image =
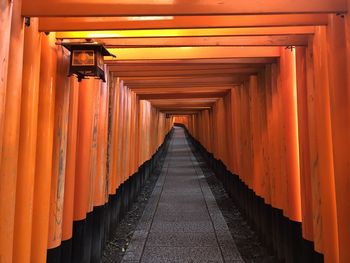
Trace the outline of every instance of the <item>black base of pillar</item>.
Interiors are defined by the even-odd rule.
[[[223,184],[225,189],[240,210],[248,223],[255,231],[271,254],[274,254],[278,262],[291,263],[321,263],[325,261],[323,255],[315,251],[313,243],[302,238],[302,226],[300,222],[293,221],[283,215],[283,211],[273,207],[269,204],[265,203],[264,199],[260,197],[241,180],[238,175],[232,174],[226,167],[222,161],[214,158],[213,154],[209,153],[198,141],[191,136],[183,125],[178,125],[183,127],[186,131],[186,135],[193,146],[201,155],[206,162],[208,167],[212,169],[216,176]]]
[[[59,247],[47,250],[47,263],[97,263],[101,262],[103,250],[107,241],[114,236],[117,227],[119,223],[130,209],[133,203],[136,199],[142,187],[150,176],[155,168],[160,162],[161,159],[167,151],[172,134],[172,131],[167,134],[163,143],[158,149],[151,159],[142,164],[137,172],[131,176],[117,189],[115,194],[109,196],[108,203],[102,206],[94,207],[93,211],[87,214],[85,220],[73,221],[73,234],[72,239],[63,241]]]

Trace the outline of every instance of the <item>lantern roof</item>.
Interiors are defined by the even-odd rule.
[[[105,47],[102,43],[94,42],[65,42],[61,43],[61,45],[68,49],[70,51],[71,51],[76,48],[80,48],[84,47],[96,49],[99,49],[102,55],[105,56],[109,56],[116,57],[115,55],[110,53]]]

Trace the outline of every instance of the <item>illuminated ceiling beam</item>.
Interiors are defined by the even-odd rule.
[[[177,116],[188,115],[193,115],[198,114],[201,110],[194,111],[192,110],[193,111],[188,111],[180,110],[174,111],[160,110],[160,112],[168,114]]]
[[[39,31],[45,32],[60,31],[81,31],[104,30],[146,29],[170,29],[193,28],[211,28],[244,27],[260,27],[293,26],[327,25],[328,19],[327,14],[288,14],[278,15],[236,15],[208,16],[183,16],[135,17],[71,17],[67,18],[49,17],[42,17],[39,21]]]
[[[250,74],[256,73],[260,71],[260,69],[251,67],[240,68],[234,69],[227,69],[205,70],[180,70],[174,71],[176,70],[162,71],[138,71],[120,72],[113,69],[113,67],[110,67],[108,71],[113,72],[116,77],[122,77],[120,78],[134,76],[134,77],[165,76],[194,76],[203,75],[201,76],[216,75],[214,76],[221,75],[233,74],[244,73],[252,73]]]
[[[160,0],[156,1],[142,0],[52,0],[45,1],[40,0],[22,0],[22,15],[35,17],[50,16],[65,17],[86,16],[94,17],[105,16],[132,16],[141,15],[152,16],[159,15],[163,16],[180,15],[208,15],[241,14],[270,14],[293,13],[320,13],[343,12],[347,12],[347,4],[346,0],[288,0],[281,1],[271,0],[260,1],[262,0],[223,0],[219,1],[205,0],[190,1],[186,0]]]
[[[288,27],[257,27],[235,28],[217,28],[195,29],[166,29],[144,30],[119,30],[97,31],[74,31],[56,32],[56,38],[61,39],[86,39],[109,38],[130,38],[134,37],[138,38],[143,37],[168,37],[211,36],[250,36],[269,35],[314,34],[315,30],[315,26],[292,26]]]
[[[152,105],[154,106],[159,110],[162,112],[177,112],[181,113],[182,112],[186,112],[190,111],[192,112],[194,111],[199,112],[199,111],[211,109],[213,105],[204,106],[192,107],[188,107],[184,106],[180,107],[172,106],[174,107],[168,106],[170,107],[157,107],[156,105]]]
[[[211,37],[169,37],[161,38],[131,38],[97,39],[97,41],[105,44],[105,46],[110,48],[115,47],[123,48],[162,47],[179,47],[224,46],[286,46],[290,45],[297,46],[306,46],[308,43],[309,35],[274,35],[272,36],[249,36]]]
[[[195,70],[217,70],[222,69],[222,70],[251,68],[258,69],[263,69],[265,65],[259,64],[243,64],[245,63],[239,64],[213,64],[215,63],[198,64],[192,63],[194,64],[172,63],[164,63],[160,62],[156,63],[128,63],[121,62],[115,63],[109,65],[109,71],[122,72],[155,71],[159,72],[164,71]]]
[[[140,48],[136,49],[132,48],[123,48],[119,49],[113,48],[109,48],[108,51],[116,56],[116,58],[108,57],[106,61],[117,60],[138,60],[147,59],[151,60],[156,59],[199,59],[232,58],[238,58],[261,57],[280,57],[280,48],[276,47],[192,47],[181,47],[179,48]]]
[[[172,87],[153,88],[145,87],[141,88],[141,87],[135,89],[132,87],[128,87],[132,90],[137,94],[141,95],[154,94],[158,94],[175,93],[179,94],[184,93],[210,93],[214,92],[221,93],[225,93],[229,91],[230,89],[234,87],[234,85],[230,85],[216,86],[212,85],[214,86],[200,86],[194,87],[194,86]]]
[[[229,65],[240,64],[264,64],[275,63],[278,59],[274,57],[245,57],[243,58],[225,58],[205,59],[201,58],[191,59],[162,59],[146,60],[148,59],[139,60],[135,59],[131,60],[124,60],[122,61],[112,60],[106,62],[110,65],[144,65],[153,63],[160,64],[160,63],[169,64],[173,63],[177,65],[181,65],[196,64],[201,65],[208,64],[206,65],[221,64]]]
[[[150,87],[155,88],[160,87],[165,88],[163,87],[192,86],[199,86],[204,87],[202,86],[229,85],[236,85],[240,84],[246,80],[249,79],[249,75],[245,75],[241,74],[242,75],[235,75],[223,77],[200,77],[202,76],[196,77],[181,77],[173,78],[175,77],[161,78],[141,78],[129,79],[127,78],[123,79],[125,84],[126,85],[131,88],[134,89],[138,87]]]
[[[215,92],[206,93],[173,93],[153,94],[140,94],[139,97],[140,99],[145,100],[164,99],[166,99],[165,100],[178,98],[179,99],[183,99],[188,98],[186,99],[205,98],[214,98],[216,99],[224,97],[227,93],[228,92],[219,92],[221,93]]]

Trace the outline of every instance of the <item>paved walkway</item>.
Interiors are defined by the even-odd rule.
[[[239,253],[220,210],[201,170],[187,143],[183,129],[176,127],[174,135],[166,157],[164,166],[148,204],[129,245],[122,262],[126,263],[143,262],[219,262],[244,262]]]

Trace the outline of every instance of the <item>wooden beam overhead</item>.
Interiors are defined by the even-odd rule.
[[[194,111],[198,112],[203,110],[207,110],[212,108],[212,105],[204,106],[187,107],[185,106],[178,106],[170,107],[172,106],[166,107],[158,107],[154,105],[159,111],[164,112],[190,112],[188,111],[192,112]]]
[[[205,58],[187,59],[145,59],[139,60],[141,59],[123,60],[124,61],[113,60],[105,61],[109,66],[114,65],[130,65],[163,64],[170,64],[174,63],[176,65],[186,65],[193,64],[203,65],[224,64],[228,65],[241,64],[263,64],[276,63],[278,58],[272,57],[245,57],[243,58],[221,58],[209,59]]]
[[[229,85],[217,86],[213,85],[211,86],[195,86],[197,87],[192,86],[174,87],[152,88],[146,87],[140,88],[140,87],[135,89],[132,87],[128,87],[132,90],[137,94],[139,95],[160,94],[175,93],[179,94],[186,93],[211,93],[215,92],[220,93],[225,93],[229,91],[230,89],[234,87],[234,85]]]
[[[283,35],[314,34],[315,30],[315,26],[290,26],[286,27],[256,27],[234,28],[216,28],[194,29],[166,29],[144,30],[120,30],[98,31],[78,31],[56,32],[56,38],[61,39],[94,39],[117,38],[129,38],[136,37],[134,38],[147,37],[175,37],[212,36],[244,36],[279,35]]]
[[[47,17],[51,16],[62,17],[74,17],[85,16],[89,17],[110,16],[155,16],[192,15],[213,15],[256,14],[272,14],[295,13],[323,13],[346,12],[347,8],[346,0],[286,0],[282,1],[270,0],[260,1],[262,0],[234,0],[223,0],[219,1],[203,0],[192,1],[184,0],[160,0],[156,1],[142,0],[53,0],[46,1],[38,0],[23,0],[22,5],[22,15],[34,17]]]
[[[180,70],[158,71],[135,71],[123,72],[115,71],[111,66],[109,71],[114,73],[115,76],[123,78],[126,77],[150,77],[155,76],[153,77],[164,76],[170,77],[177,76],[206,76],[210,75],[215,76],[233,74],[237,74],[242,73],[246,74],[248,73],[253,74],[259,72],[261,69],[250,67],[241,68],[235,69],[229,69],[195,70]]]
[[[219,37],[217,36],[213,37],[187,37],[143,38],[129,38],[99,39],[98,41],[105,44],[106,47],[111,48],[133,48],[156,47],[192,47],[221,46],[225,47],[238,46],[286,46],[290,45],[297,46],[307,46],[309,37],[309,35],[273,35],[271,36],[241,36]]]
[[[109,57],[107,61],[115,60],[119,61],[126,60],[137,60],[144,59],[148,60],[159,59],[204,59],[227,58],[225,59],[234,58],[265,57],[275,57],[275,58],[280,56],[280,49],[277,47],[180,47],[178,48],[140,48],[136,49],[132,48],[123,48],[121,49],[109,48],[108,51],[116,56],[116,58]]]
[[[136,72],[153,71],[160,72],[165,71],[169,71],[194,70],[192,71],[201,70],[217,70],[222,69],[222,70],[251,68],[258,69],[263,69],[265,65],[259,64],[243,64],[245,63],[239,64],[215,64],[211,63],[203,64],[192,64],[186,63],[188,64],[174,63],[164,63],[160,62],[156,63],[128,63],[118,62],[120,63],[109,64],[109,70],[115,72]]]
[[[160,112],[172,115],[178,116],[181,115],[179,116],[186,115],[193,115],[197,114],[202,110],[193,111],[195,110],[189,111],[180,110],[174,111],[160,110]]]
[[[138,17],[70,17],[66,18],[50,17],[42,17],[39,21],[39,29],[41,32],[64,31],[83,31],[106,30],[144,29],[173,29],[196,28],[217,28],[250,27],[266,27],[289,26],[298,26],[325,25],[329,22],[326,14],[278,14],[276,15],[240,15],[200,16],[192,16]]]
[[[209,98],[213,98],[217,99],[223,97],[228,93],[226,92],[220,92],[222,93],[214,92],[216,93],[213,92],[209,93],[173,93],[153,94],[141,94],[140,93],[139,98],[143,100],[149,100],[162,99],[166,100],[179,98],[177,99],[198,99]]]
[[[208,77],[188,78],[170,79],[172,78],[153,80],[146,80],[142,79],[136,80],[124,80],[124,84],[133,89],[140,87],[146,87],[155,88],[160,87],[162,88],[167,87],[196,86],[201,86],[201,87],[205,86],[226,85],[238,85],[242,83],[247,80],[250,76],[238,75],[239,76],[223,77]]]

